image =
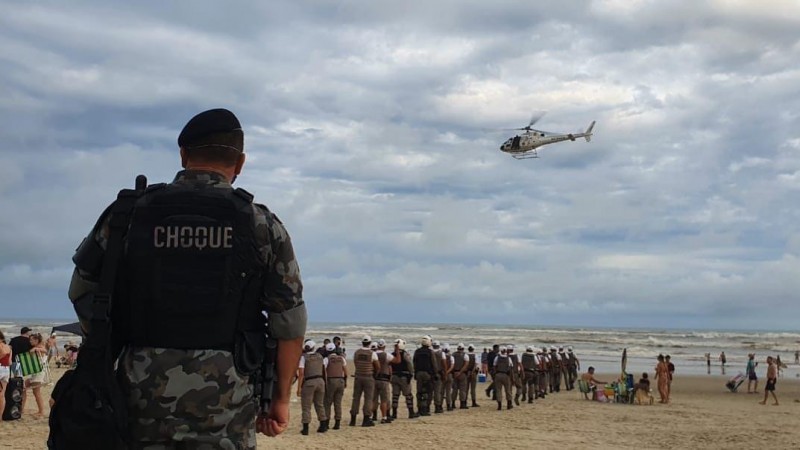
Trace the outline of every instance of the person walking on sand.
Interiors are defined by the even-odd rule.
[[[764,397],[763,401],[759,402],[760,404],[765,405],[769,394],[771,393],[774,400],[773,405],[777,406],[779,403],[775,393],[775,387],[777,380],[777,367],[773,360],[772,356],[767,356],[767,362],[768,366],[766,374],[767,381],[766,382]]]
[[[659,354],[657,358],[658,362],[655,368],[655,377],[657,381],[660,398],[660,403],[664,404],[669,403],[669,371],[663,355]]]
[[[756,372],[756,368],[758,364],[755,360],[755,353],[748,354],[748,359],[746,367],[746,374],[748,378],[748,382],[747,393],[758,393],[758,378]],[[751,386],[754,382],[754,386],[751,392]]]
[[[719,356],[719,360],[721,363],[721,367],[723,367],[724,368],[727,361],[727,359],[724,351],[722,351]]]

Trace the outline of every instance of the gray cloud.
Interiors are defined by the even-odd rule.
[[[175,137],[187,119],[200,110],[221,106],[235,110],[245,127],[248,163],[240,182],[286,222],[299,254],[312,320],[496,322],[645,326],[790,327],[800,248],[795,226],[800,214],[793,201],[800,185],[799,91],[798,5],[777,1],[769,7],[741,2],[673,2],[666,4],[620,1],[552,2],[297,2],[241,3],[226,9],[213,2],[165,5],[148,2],[110,4],[84,1],[65,7],[56,2],[25,4],[4,2],[0,26],[0,222],[0,308],[5,316],[70,315],[65,295],[72,251],[119,188],[130,185],[138,172],[155,181],[169,180],[178,166]],[[550,111],[537,125],[552,131],[576,132],[597,119],[594,141],[557,144],[541,149],[539,161],[515,161],[497,149],[511,132],[486,130],[524,126],[533,109]]]

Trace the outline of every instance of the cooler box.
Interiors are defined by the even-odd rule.
[[[478,376],[478,382],[482,383],[486,382],[486,374],[484,373],[479,373]]]

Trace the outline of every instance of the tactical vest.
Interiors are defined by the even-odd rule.
[[[304,376],[305,380],[308,380],[323,377],[324,359],[321,354],[314,352],[304,353],[305,362],[304,371]]]
[[[556,371],[560,370],[561,366],[560,360],[559,359],[557,353],[553,352],[549,355],[549,357],[551,370]]]
[[[510,371],[510,361],[508,356],[498,355],[495,360],[496,361],[495,370],[498,373],[503,373],[508,374]]]
[[[327,371],[328,378],[345,378],[344,369],[346,365],[346,359],[340,355],[335,354],[331,354],[328,358],[328,362]]]
[[[562,368],[565,367],[567,367],[569,365],[569,361],[568,356],[564,353],[559,353],[559,359],[561,363]]]
[[[443,350],[439,349],[432,351],[434,361],[434,370],[438,373],[443,373],[446,369],[445,362],[443,356]]]
[[[369,348],[360,348],[354,352],[355,376],[367,376],[372,377],[374,373],[374,368],[372,363],[373,353]]]
[[[572,366],[577,366],[577,357],[571,352],[569,352],[568,355],[569,361],[569,365]]]
[[[476,354],[472,353],[468,353],[468,357],[469,361],[468,362],[467,371],[470,372],[474,370],[476,366]]]
[[[512,355],[508,355],[509,361],[510,359],[512,369],[518,370],[519,364],[518,354],[513,354]]]
[[[391,369],[389,362],[391,360],[386,352],[382,351],[377,354],[380,367],[378,372],[376,375],[376,379],[384,381],[388,381],[390,379]]]
[[[405,351],[401,350],[400,352],[401,356],[401,359],[399,363],[390,363],[391,368],[393,374],[410,373],[407,357]],[[391,354],[395,357],[396,352]]]
[[[521,359],[521,363],[524,370],[528,371],[532,371],[536,369],[535,355],[528,353],[524,353]]]
[[[464,367],[465,363],[464,358],[464,353],[461,351],[456,351],[453,355],[454,360],[453,365],[453,372],[456,372],[461,371],[462,367]]]
[[[267,265],[258,247],[255,235],[255,221],[251,195],[244,190],[192,184],[160,184],[150,186],[136,203],[126,240],[126,248],[121,271],[122,306],[115,302],[117,316],[125,316],[127,343],[136,346],[184,349],[212,349],[233,351],[238,368],[243,371],[259,361],[265,347],[266,322],[260,301],[263,296],[263,274]]]
[[[430,374],[435,374],[435,368],[433,364],[433,360],[434,356],[433,353],[429,347],[421,347],[415,351],[413,361],[414,367],[417,372],[426,372]]]

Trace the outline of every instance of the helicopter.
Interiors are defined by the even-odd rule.
[[[517,135],[507,140],[500,146],[500,150],[509,154],[516,159],[523,159],[538,158],[537,148],[545,145],[568,140],[574,141],[578,138],[583,138],[588,142],[590,142],[595,121],[593,120],[585,132],[562,134],[546,132],[531,127],[544,116],[544,113],[534,113],[528,125],[526,127],[510,129],[515,130],[526,131],[521,135]]]

